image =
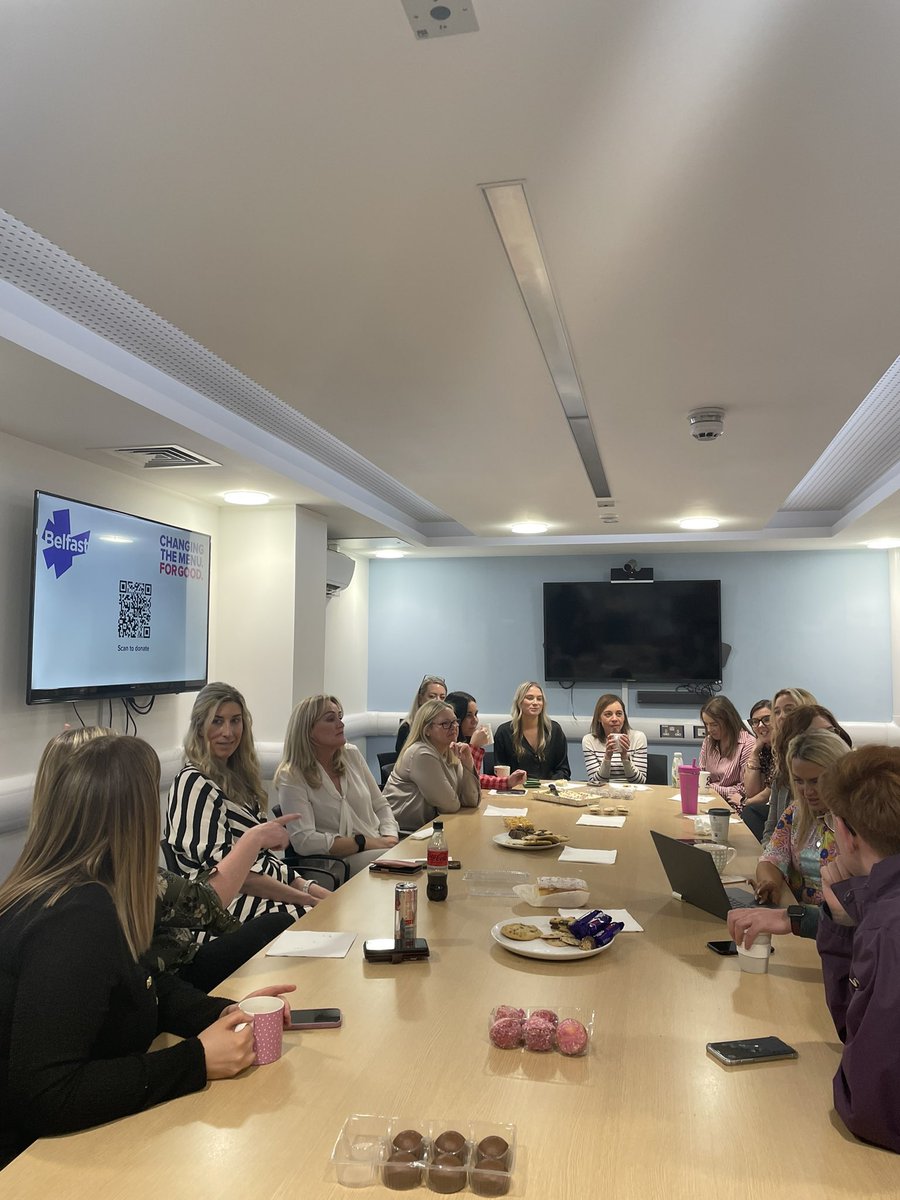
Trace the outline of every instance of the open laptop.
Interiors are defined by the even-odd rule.
[[[687,843],[651,830],[651,835],[673,892],[682,899],[724,920],[732,908],[760,907],[751,891],[737,887],[725,887],[710,854]]]

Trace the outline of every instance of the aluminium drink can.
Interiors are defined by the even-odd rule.
[[[418,889],[416,884],[411,882],[400,882],[395,885],[394,918],[394,937],[396,947],[401,950],[413,950],[416,941]]]

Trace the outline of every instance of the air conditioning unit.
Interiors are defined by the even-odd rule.
[[[353,559],[335,550],[328,550],[326,562],[326,593],[329,598],[348,587],[353,577],[356,563]]]

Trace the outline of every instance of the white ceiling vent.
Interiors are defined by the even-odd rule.
[[[429,0],[402,0],[408,19],[417,40],[421,40],[477,31],[479,28],[471,0],[450,0],[446,3],[434,3]]]
[[[124,459],[144,469],[159,469],[213,467],[221,467],[222,464],[177,445],[165,445],[163,446],[148,446],[104,448],[105,452]]]

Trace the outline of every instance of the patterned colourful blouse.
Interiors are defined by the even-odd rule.
[[[821,885],[821,865],[836,857],[837,849],[833,833],[825,825],[822,817],[816,817],[804,842],[801,846],[793,830],[794,806],[790,805],[778,821],[759,861],[772,862],[785,877],[798,902],[808,905],[820,905],[823,900]]]

